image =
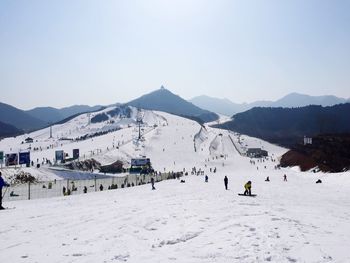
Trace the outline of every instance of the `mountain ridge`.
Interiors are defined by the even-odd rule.
[[[10,136],[14,136],[22,134],[23,132],[24,131],[20,130],[13,126],[12,125],[1,122],[0,123],[0,139],[5,138]]]
[[[196,105],[200,107],[211,111],[229,116],[242,112],[249,110],[255,107],[278,107],[289,108],[302,107],[311,105],[332,106],[338,104],[350,102],[350,98],[348,99],[337,97],[333,95],[313,96],[299,93],[295,92],[292,92],[275,101],[270,101],[266,100],[256,101],[249,103],[236,103],[226,98],[221,99],[204,95],[198,96],[191,99],[189,101]]]
[[[204,110],[197,106],[185,100],[179,96],[174,94],[162,86],[160,89],[151,92],[131,101],[125,104],[132,106],[144,108],[145,109],[162,111],[180,116],[196,117],[200,119],[204,122],[214,121],[214,120],[218,119],[218,115],[214,113],[207,110]]]
[[[45,122],[32,116],[28,114],[24,111],[17,108],[8,104],[2,103],[0,101],[0,122],[2,122],[6,124],[8,124],[26,132],[41,128],[43,128],[46,124]]]
[[[350,133],[350,107],[350,103],[333,105],[324,107],[317,105],[313,105],[296,108],[260,108],[256,107],[245,112],[234,115],[232,120],[215,127],[231,130],[254,137],[260,138],[264,140],[284,146],[289,147],[302,140],[304,136],[314,136],[327,133],[337,134],[344,133]]]
[[[62,108],[46,107],[37,107],[30,110],[24,111],[34,117],[42,120],[46,122],[47,123],[56,123],[75,115],[81,113],[91,112],[99,109],[103,107],[104,106],[98,105],[94,106],[84,105],[74,105]]]

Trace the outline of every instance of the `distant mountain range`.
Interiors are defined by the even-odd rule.
[[[90,112],[98,110],[102,108],[102,106],[101,105],[97,105],[92,107],[87,105],[76,105],[64,108],[58,109],[51,107],[38,107],[31,110],[25,111],[30,115],[38,119],[42,120],[47,123],[54,123],[59,122],[74,115],[86,112]]]
[[[31,131],[37,129],[43,128],[46,124],[45,121],[41,120],[30,115],[22,110],[16,108],[10,105],[2,103],[0,103],[0,122],[10,125],[17,128],[17,129],[25,131]]]
[[[42,128],[51,124],[65,122],[82,113],[97,111],[103,107],[99,105],[91,107],[86,105],[76,105],[69,107],[58,109],[51,107],[39,107],[26,111],[21,110],[6,104],[1,103],[0,106],[0,120],[2,129],[0,131],[0,137],[10,136],[14,136],[24,132],[28,132]],[[218,115],[209,111],[200,108],[172,93],[163,87],[160,89],[145,95],[126,104],[127,105],[138,107],[145,109],[162,111],[192,119],[202,123],[212,121],[218,119]]]
[[[166,112],[195,120],[201,123],[214,121],[218,119],[218,113],[230,116],[237,113],[246,111],[256,107],[302,107],[308,105],[317,105],[328,106],[347,102],[348,100],[331,96],[310,96],[296,93],[292,93],[276,101],[258,101],[251,103],[246,103],[240,104],[234,103],[227,99],[219,99],[206,96],[200,96],[192,99],[190,103],[179,96],[174,94],[163,87],[157,90],[126,103],[126,105],[152,110],[156,110]],[[49,107],[40,107],[25,111],[19,109],[7,104],[0,103],[0,137],[10,136],[14,136],[24,132],[28,132],[42,128],[50,124],[66,122],[71,118],[83,113],[96,111],[104,107],[99,105],[91,107],[87,105],[76,105],[60,109]],[[261,113],[264,110],[261,109],[247,112],[252,119],[257,118],[262,118]],[[240,115],[235,115],[235,121],[232,127],[237,128],[236,125]],[[252,128],[252,125],[245,126],[240,120],[240,125],[243,125],[240,129],[242,131],[247,127]],[[271,112],[271,109],[266,110]],[[280,117],[276,116],[277,120]]]
[[[25,132],[28,132],[43,128],[51,123],[56,123],[81,113],[95,111],[101,108],[103,106],[95,106],[91,107],[86,105],[76,105],[69,107],[58,109],[50,107],[43,107],[35,108],[31,110],[25,111],[4,103],[0,103],[0,138],[19,135]]]
[[[302,107],[312,105],[328,106],[332,106],[338,104],[350,102],[350,99],[338,98],[338,97],[329,95],[325,96],[313,96],[296,93],[292,93],[287,95],[276,101],[258,101],[251,103],[243,103],[241,104],[235,103],[227,99],[222,99],[210,97],[205,95],[196,97],[190,100],[193,104],[204,109],[228,116],[231,116],[237,113],[246,111],[255,107],[281,107],[285,108]]]
[[[350,133],[350,103],[340,104],[326,107],[318,106],[309,106],[297,108],[264,108],[256,107],[245,112],[234,115],[232,121],[215,126],[217,127],[227,129],[251,136],[260,138],[270,142],[289,147],[302,140],[304,136],[315,136],[321,134],[333,134]]]
[[[325,107],[350,102],[350,99],[340,98],[332,95],[318,96],[313,96],[296,93],[291,93],[272,103],[269,107],[282,107],[287,108],[298,107],[302,107],[312,105],[319,105]]]
[[[187,101],[183,99],[179,96],[172,93],[163,87],[155,91],[140,97],[127,103],[127,105],[143,108],[144,109],[161,111],[177,115],[190,118],[197,120],[201,122],[208,122],[213,121],[218,119],[218,115],[214,113],[207,110],[204,110]]]
[[[11,125],[4,123],[0,122],[0,139],[2,138],[14,136],[18,135],[23,133],[23,131],[18,129],[15,127]]]

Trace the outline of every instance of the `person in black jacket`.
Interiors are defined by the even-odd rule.
[[[10,185],[4,181],[2,177],[2,173],[0,171],[0,210],[6,209],[2,206],[2,189],[4,186],[9,187]]]
[[[151,177],[151,180],[152,190],[156,190],[155,186],[153,185],[155,185],[155,181],[153,177]]]
[[[224,179],[225,189],[228,190],[228,179],[226,175]]]

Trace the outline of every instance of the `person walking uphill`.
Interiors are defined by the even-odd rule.
[[[9,187],[10,185],[4,181],[2,177],[2,173],[0,171],[0,210],[6,209],[2,206],[2,189],[4,186]]]
[[[153,177],[151,177],[151,180],[152,190],[156,190],[155,185],[154,187],[155,181]]]
[[[248,181],[244,186],[245,190],[244,195],[251,195],[251,183],[252,185],[251,181]]]
[[[228,190],[228,179],[226,175],[224,179],[225,189]]]

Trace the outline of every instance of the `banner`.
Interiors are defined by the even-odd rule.
[[[79,159],[80,155],[79,149],[73,149],[73,159]]]
[[[55,151],[55,157],[56,161],[61,161],[61,163],[64,159],[64,151],[62,150],[58,150],[60,151]]]
[[[0,151],[0,164],[3,164],[4,160],[4,152],[2,151]]]
[[[19,164],[30,164],[30,152],[22,152],[20,153],[19,154]]]
[[[131,159],[131,166],[145,166],[150,165],[150,159],[148,158],[144,159]]]
[[[18,155],[17,153],[14,153],[10,154],[6,154],[6,166],[8,166],[17,165],[18,163]]]

